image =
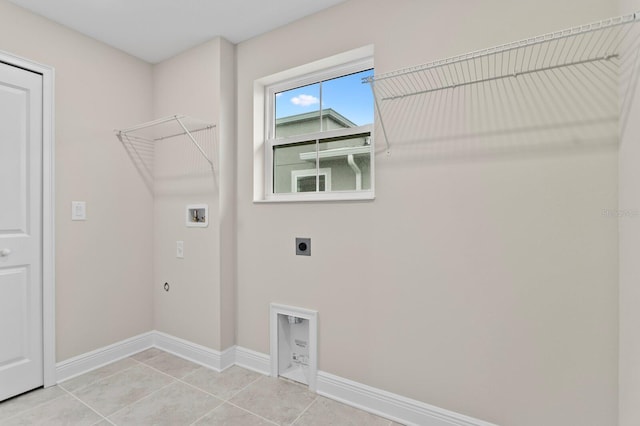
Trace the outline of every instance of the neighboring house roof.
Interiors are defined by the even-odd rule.
[[[314,111],[306,113],[294,115],[276,119],[276,126],[278,126],[305,121],[316,119],[318,118],[318,111]],[[345,128],[352,127],[357,127],[357,125],[341,114],[330,108],[328,108],[321,111],[323,118],[328,118],[332,120],[336,123]]]

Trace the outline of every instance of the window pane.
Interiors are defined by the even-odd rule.
[[[316,185],[315,181],[316,173],[316,142],[314,141],[277,146],[273,148],[274,168],[273,175],[274,187],[273,189],[274,193],[286,193],[297,192],[300,187],[302,192],[306,192],[309,185],[308,180],[306,180],[309,176],[313,177],[312,187],[314,192]]]
[[[329,130],[339,128],[352,127],[373,124],[374,117],[373,100],[373,94],[368,84],[363,84],[362,79],[366,77],[373,76],[373,70],[367,70],[357,73],[340,77],[322,82],[322,102],[323,130]]]
[[[281,92],[275,95],[275,137],[280,138],[316,132],[320,131],[320,83],[310,85]]]
[[[319,166],[321,171],[326,169],[328,178],[330,176],[330,188],[327,190],[336,191],[346,191],[371,190],[371,156],[370,133],[340,138],[326,139],[321,140],[319,147]]]
[[[311,176],[296,176],[297,192],[316,192],[316,176],[315,174]],[[326,191],[326,174],[320,174],[319,179],[320,179],[319,188],[320,192]]]

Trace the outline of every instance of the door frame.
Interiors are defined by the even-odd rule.
[[[55,72],[54,68],[0,50],[0,62],[34,72],[42,75],[43,90],[42,115],[42,152],[43,156],[42,171],[42,246],[43,250],[42,254],[43,340],[43,382],[45,387],[56,385],[55,332],[55,219],[54,213],[55,195],[54,181],[55,173],[54,94],[54,82]]]

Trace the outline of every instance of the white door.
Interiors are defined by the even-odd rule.
[[[43,385],[42,285],[42,75],[0,63],[0,401]]]

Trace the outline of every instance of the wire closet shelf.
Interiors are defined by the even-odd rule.
[[[371,85],[382,131],[389,151],[391,142],[439,141],[544,129],[573,128],[571,138],[580,140],[584,135],[601,136],[605,133],[612,137],[624,128],[638,75],[639,19],[637,13],[568,29],[366,78],[362,81]],[[589,126],[601,126],[597,131]]]
[[[115,134],[125,148],[131,159],[152,192],[155,174],[154,163],[156,155],[156,147],[157,143],[174,139],[178,142],[180,138],[192,145],[195,149],[196,154],[206,162],[211,171],[214,171],[215,139],[215,125],[186,115],[173,115],[167,117],[144,123],[121,130],[115,130]]]

